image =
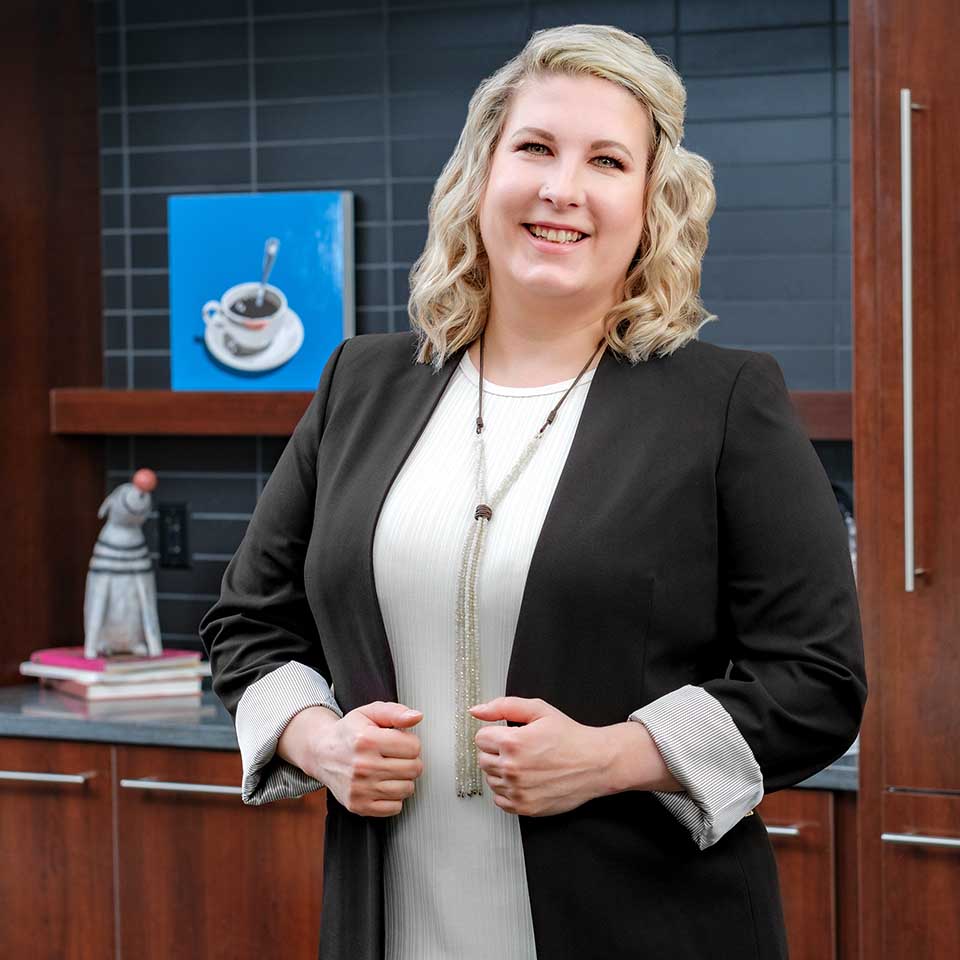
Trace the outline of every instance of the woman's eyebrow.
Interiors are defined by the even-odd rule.
[[[556,138],[550,132],[540,128],[526,126],[514,131],[512,136],[516,136],[522,134],[530,134],[538,136],[550,142],[556,142]],[[614,147],[620,149],[632,160],[634,159],[628,148],[620,142],[607,139],[602,139],[593,142],[590,146],[591,150],[599,149],[607,147]]]

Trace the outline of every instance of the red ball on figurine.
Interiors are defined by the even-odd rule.
[[[151,492],[156,488],[158,480],[155,472],[147,468],[141,468],[136,471],[132,479],[132,483],[139,489],[146,492]]]

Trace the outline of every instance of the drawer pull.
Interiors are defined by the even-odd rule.
[[[96,771],[88,771],[77,774],[63,774],[26,771],[0,770],[0,780],[60,783],[82,784],[96,776]]]
[[[200,793],[230,795],[242,795],[242,787],[195,783],[191,783],[164,781],[148,778],[138,779],[121,779],[119,785],[123,788],[187,793]]]
[[[955,848],[960,848],[960,838],[956,838],[911,834],[889,833],[882,833],[881,840],[888,843]]]
[[[795,825],[786,826],[766,825],[766,829],[769,835],[780,836],[796,837],[800,835],[801,831],[800,827]]]

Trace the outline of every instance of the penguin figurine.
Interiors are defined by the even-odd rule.
[[[120,485],[107,496],[98,510],[98,517],[108,519],[100,532],[88,566],[84,606],[84,656],[89,659],[119,654],[161,656],[162,648],[157,607],[155,574],[142,528],[151,508],[150,492],[156,488],[157,476],[151,469],[136,470],[131,482]]]

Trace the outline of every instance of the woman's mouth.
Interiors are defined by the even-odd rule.
[[[579,232],[540,227],[532,224],[525,223],[521,225],[538,247],[560,249],[575,246],[590,236]]]

